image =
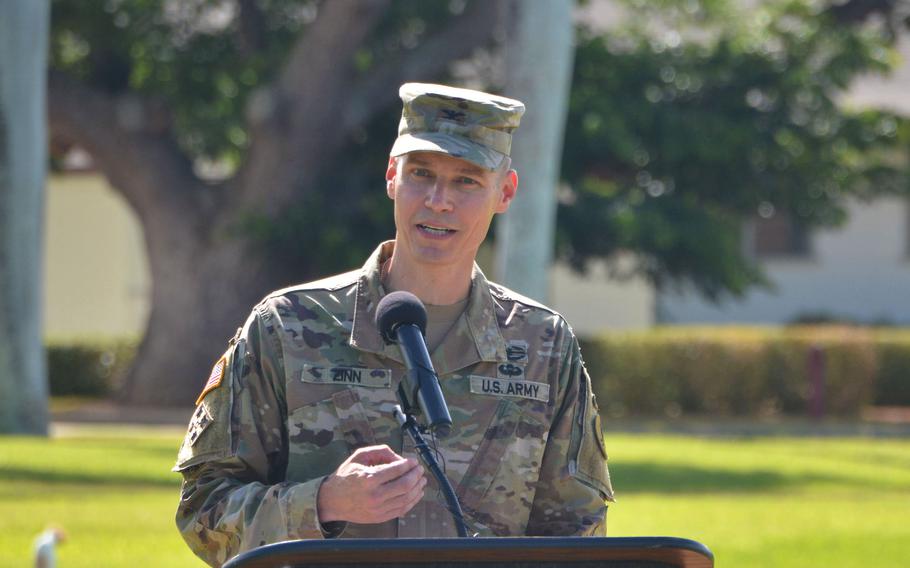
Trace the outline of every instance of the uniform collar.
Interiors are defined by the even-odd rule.
[[[435,369],[439,375],[444,375],[480,362],[493,362],[506,361],[505,344],[496,317],[497,305],[484,275],[475,262],[473,269],[471,289],[466,309],[439,347],[431,355]],[[386,292],[381,281],[381,268],[383,263],[391,257],[395,241],[386,241],[378,247],[363,266],[357,285],[353,325],[349,342],[354,348],[392,359],[404,364],[398,346],[384,344],[375,323],[375,312],[379,301]]]

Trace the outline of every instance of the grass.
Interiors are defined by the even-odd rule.
[[[179,490],[179,476],[170,472],[181,435],[173,430],[97,427],[89,429],[80,429],[65,437],[46,439],[15,437],[0,438],[0,566],[30,566],[32,542],[36,534],[49,525],[59,525],[67,532],[67,541],[58,548],[58,564],[61,568],[134,566],[177,567],[204,566],[184,545],[177,532],[173,521]]]
[[[700,540],[714,551],[718,566],[750,567],[859,566],[905,566],[910,548],[910,440],[851,438],[759,438],[735,440],[650,435],[607,435],[607,444],[611,457],[611,470],[619,501],[609,509],[610,536],[667,535]],[[0,566],[29,566],[33,537],[50,523],[63,526],[69,538],[58,550],[60,568],[132,566],[179,567],[202,566],[184,545],[172,523],[180,478],[169,472],[181,435],[171,429],[95,427],[78,429],[50,440],[19,437],[0,437]]]
[[[811,566],[866,567],[907,566],[910,547],[910,440],[847,438],[764,438],[731,440],[646,436],[608,436],[607,445],[611,455],[611,471],[619,500],[610,510],[608,528],[611,536],[670,535],[700,540],[713,550],[718,566],[755,567],[773,566],[778,568]]]

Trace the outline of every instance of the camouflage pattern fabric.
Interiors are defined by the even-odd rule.
[[[404,440],[391,412],[397,403],[395,390],[405,371],[398,346],[384,345],[374,324],[375,307],[384,293],[380,278],[381,263],[392,254],[393,241],[381,245],[361,270],[275,292],[260,303],[231,342],[225,357],[227,368],[223,384],[206,395],[196,409],[174,469],[184,477],[176,524],[193,551],[213,566],[260,545],[286,540],[332,537],[444,537],[457,535],[441,494],[431,478],[422,501],[404,517],[376,525],[333,523],[321,528],[315,502],[320,483],[358,447],[385,443],[401,455],[417,458],[409,440]],[[576,339],[562,316],[487,280],[475,266],[467,309],[432,356],[454,424],[451,436],[436,441],[444,469],[460,497],[471,532],[484,536],[561,535],[605,535],[606,501],[613,499],[599,417]]]
[[[392,157],[419,151],[439,152],[469,161],[485,169],[494,170],[502,164],[504,158],[510,155],[512,134],[518,127],[525,108],[523,102],[474,90],[425,83],[406,83],[398,90],[403,106],[398,135],[390,153]]]

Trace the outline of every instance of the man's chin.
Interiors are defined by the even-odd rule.
[[[421,247],[415,259],[419,264],[434,265],[444,265],[453,263],[455,259],[455,255],[447,251],[433,248]]]

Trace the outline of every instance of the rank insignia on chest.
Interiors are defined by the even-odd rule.
[[[198,407],[207,394],[221,385],[224,377],[227,365],[227,360],[226,356],[222,356],[213,367],[209,377],[202,391],[197,399],[195,403]]]

